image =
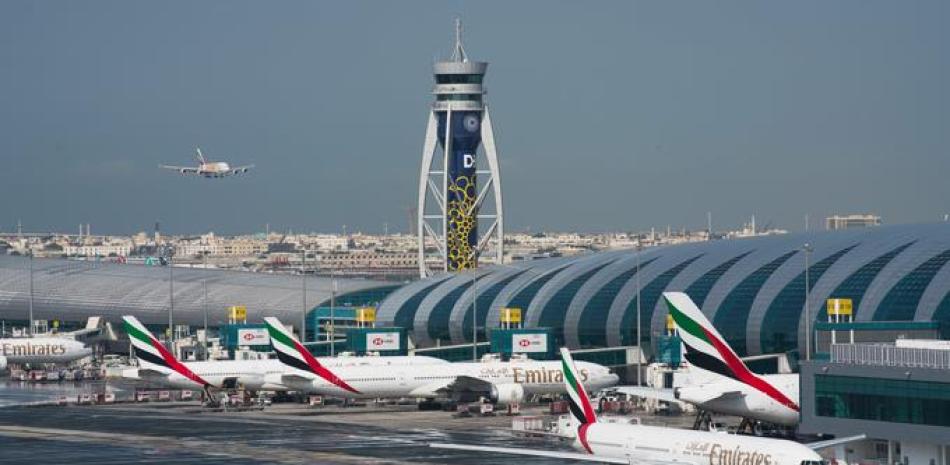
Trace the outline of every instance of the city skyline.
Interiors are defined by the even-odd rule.
[[[884,2],[807,2],[794,5],[606,3],[594,9],[577,4],[428,2],[396,5],[358,2],[343,4],[170,3],[158,6],[102,2],[107,8],[11,1],[2,7],[0,55],[11,68],[1,76],[0,136],[0,231],[13,231],[19,219],[28,231],[76,232],[79,223],[92,223],[93,233],[126,234],[150,230],[157,220],[168,233],[248,233],[265,229],[324,232],[361,231],[408,231],[432,86],[431,63],[451,53],[454,17],[463,18],[468,55],[491,63],[486,85],[496,127],[509,231],[646,231],[652,226],[703,229],[710,210],[716,230],[738,227],[754,213],[760,224],[801,231],[807,213],[815,230],[832,213],[876,213],[888,224],[942,220],[950,188],[940,177],[950,166],[947,136],[947,9],[938,2],[919,2],[911,9]],[[183,178],[157,169],[157,164],[186,162],[199,144],[209,158],[256,164],[258,169],[242,179],[212,180]]]

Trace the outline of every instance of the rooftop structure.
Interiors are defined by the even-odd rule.
[[[854,302],[854,322],[893,321],[936,321],[950,324],[950,223],[891,226],[701,242],[654,247],[640,251],[629,249],[534,260],[481,268],[474,274],[437,276],[412,283],[390,294],[379,307],[379,321],[409,328],[418,346],[471,342],[474,312],[481,342],[486,340],[484,328],[498,327],[500,309],[507,307],[522,308],[526,327],[552,327],[559,342],[575,349],[635,344],[637,295],[640,299],[644,345],[655,345],[663,331],[666,313],[660,298],[663,291],[685,291],[693,298],[734,348],[743,355],[782,352],[804,348],[806,307],[814,321],[824,322],[826,298],[849,298]]]

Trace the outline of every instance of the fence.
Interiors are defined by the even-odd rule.
[[[923,368],[950,369],[950,350],[899,347],[881,344],[836,344],[831,346],[831,362],[860,365],[890,366]]]

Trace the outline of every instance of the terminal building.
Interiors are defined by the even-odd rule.
[[[246,306],[248,322],[261,323],[264,316],[275,316],[287,324],[299,327],[305,302],[309,310],[330,303],[332,297],[337,306],[360,306],[377,302],[400,285],[389,282],[358,279],[333,279],[309,276],[305,280],[300,276],[183,267],[151,266],[56,259],[30,259],[25,257],[0,255],[0,318],[8,324],[27,322],[32,288],[34,318],[78,324],[93,316],[100,316],[116,325],[123,315],[134,315],[147,325],[167,325],[169,309],[172,304],[175,325],[203,326],[206,314],[210,326],[217,327],[228,322],[227,307]]]
[[[834,455],[852,464],[857,458],[863,463],[874,461],[887,464],[924,465],[950,465],[950,348],[945,341],[898,340],[890,344],[833,344],[829,359],[801,363],[801,407],[802,417],[799,431],[808,434],[833,434],[841,438],[864,432],[868,440],[839,446]]]
[[[485,328],[498,327],[500,310],[513,307],[523,309],[525,327],[551,327],[556,343],[575,348],[627,346],[636,344],[636,317],[639,297],[643,346],[649,354],[664,333],[666,313],[660,298],[663,291],[686,291],[741,355],[789,352],[804,348],[806,302],[814,321],[826,322],[825,303],[828,298],[852,299],[854,306],[854,322],[860,324],[879,322],[926,322],[939,335],[950,317],[950,223],[886,226],[693,243],[636,250],[621,250],[487,267],[459,274],[444,274],[414,282],[392,292],[379,306],[377,319],[386,324],[407,328],[417,347],[471,343],[473,319],[479,341],[487,340]]]

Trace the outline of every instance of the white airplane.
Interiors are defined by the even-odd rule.
[[[247,173],[250,169],[254,168],[254,165],[246,165],[232,168],[227,162],[213,162],[206,160],[201,151],[200,148],[196,148],[196,156],[198,163],[198,167],[190,167],[166,165],[159,165],[161,168],[178,171],[181,175],[196,175],[208,178],[219,178],[234,175]]]
[[[800,421],[799,388],[799,374],[760,375],[752,372],[718,332],[687,294],[680,292],[665,292],[663,296],[673,320],[677,326],[685,351],[684,356],[691,366],[706,372],[703,381],[676,388],[672,391],[676,399],[693,404],[705,411],[722,413],[794,428]]]
[[[861,439],[864,435],[804,445],[792,441],[703,431],[685,430],[625,423],[600,423],[581,380],[581,376],[567,349],[561,348],[565,387],[568,395],[571,429],[576,432],[573,447],[582,453],[456,444],[429,444],[435,448],[512,454],[618,464],[669,465],[826,465],[825,461],[813,450]]]
[[[503,362],[499,361],[465,362],[416,366],[395,366],[382,370],[371,367],[341,367],[332,370],[313,357],[275,317],[265,318],[272,345],[279,360],[294,370],[273,381],[311,393],[351,398],[410,397],[427,399],[448,398],[462,402],[472,402],[484,398],[501,405],[523,402],[529,394],[564,393],[563,375],[560,362],[530,360]],[[617,383],[618,377],[603,366],[586,362],[578,362],[579,377],[597,390]]]
[[[291,371],[280,361],[271,359],[259,360],[233,360],[190,362],[179,362],[134,316],[123,316],[124,326],[128,334],[140,367],[126,370],[122,374],[123,378],[151,381],[177,388],[235,388],[240,386],[250,390],[263,390],[286,391],[291,389],[279,383],[281,376]],[[383,367],[407,365],[449,364],[438,358],[419,356],[409,357],[347,357],[321,358],[321,363],[331,367],[373,367],[376,371]]]
[[[0,370],[4,370],[10,364],[33,364],[54,363],[58,364],[67,363],[92,355],[92,350],[79,341],[58,337],[28,337],[26,338],[6,338],[0,339]]]

